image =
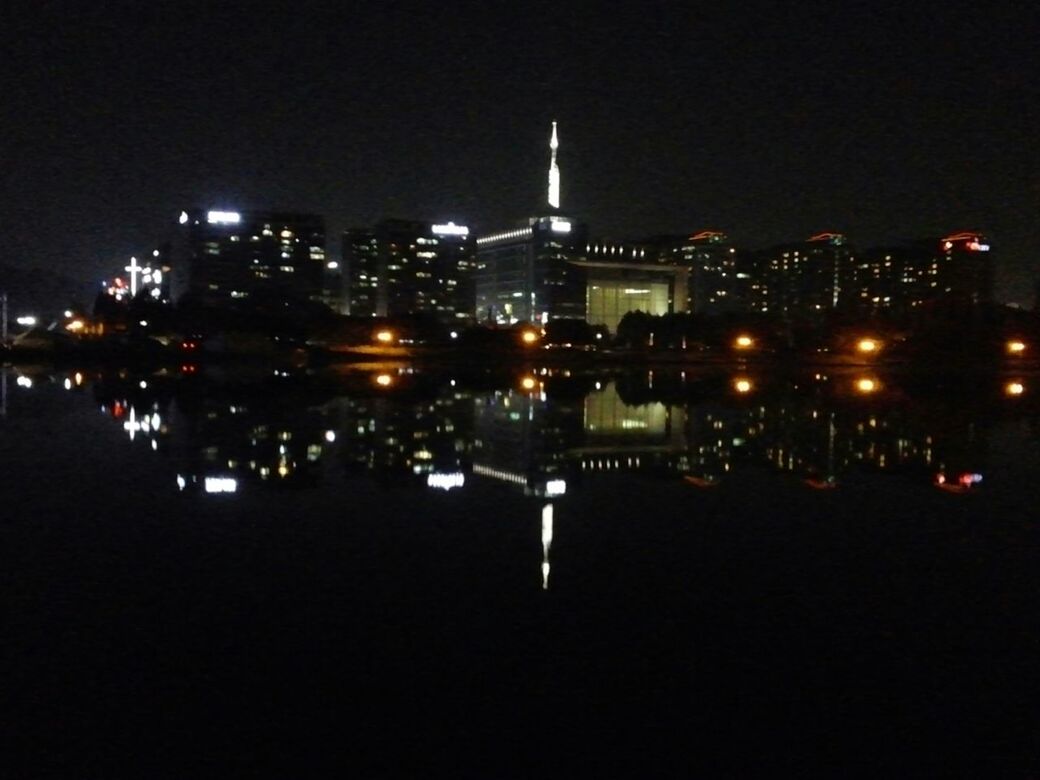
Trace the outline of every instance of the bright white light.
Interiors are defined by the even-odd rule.
[[[146,381],[142,379],[139,383],[140,390],[141,389],[146,389],[148,385]]]
[[[470,235],[468,226],[458,225],[450,221],[446,224],[436,224],[431,226],[432,232],[437,235],[443,235],[466,236]]]
[[[451,331],[450,334],[450,338],[455,339],[459,338],[458,337],[458,332],[456,331]]]
[[[184,477],[178,474],[176,478],[176,482],[180,490],[184,490],[186,483]]]
[[[230,477],[206,477],[204,481],[204,490],[208,493],[233,493],[237,491],[237,479]]]
[[[16,380],[16,384],[21,387],[28,389],[33,386],[33,382],[29,377],[25,376],[18,376]]]
[[[564,495],[566,492],[566,481],[562,479],[555,479],[547,482],[545,491],[547,496],[553,496]]]
[[[553,220],[550,226],[552,231],[558,233],[570,233],[572,229],[571,223],[557,220]]]
[[[143,320],[139,321],[140,326],[145,327],[149,326],[148,325],[148,321],[146,320]]]
[[[186,224],[189,219],[187,212],[183,211],[179,214],[178,222],[181,224]]]
[[[543,506],[541,521],[541,538],[543,550],[543,557],[541,565],[542,583],[543,591],[548,589],[551,566],[549,558],[549,554],[553,539],[553,505],[550,503]]]
[[[73,385],[72,386],[72,381],[69,377],[64,380],[64,388],[67,390],[71,390]]]
[[[327,268],[330,270],[335,270],[339,268],[339,263],[336,261],[329,261],[327,264]]]
[[[66,318],[70,318],[73,316],[73,312],[70,310],[65,310],[64,315]]]
[[[464,486],[465,480],[464,474],[460,472],[448,473],[435,473],[428,474],[427,479],[427,487],[442,489],[446,491],[455,488]]]
[[[212,224],[237,224],[241,222],[241,215],[236,212],[214,211],[207,212],[207,221]]]
[[[158,447],[158,443],[155,439],[151,439],[151,448],[153,451],[157,451]]]
[[[330,443],[334,443],[336,439],[336,435],[335,431],[331,430],[326,430],[324,437],[326,442]]]
[[[551,156],[548,183],[548,202],[551,207],[556,208],[560,208],[560,173],[556,159],[557,151],[559,144],[557,133],[556,122],[553,122],[552,130],[552,134],[550,142]],[[557,231],[560,232],[569,232],[569,228],[565,231]]]
[[[34,316],[21,316],[16,319],[17,324],[28,327],[35,326],[37,322],[37,318]]]

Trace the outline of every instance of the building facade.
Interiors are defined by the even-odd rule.
[[[859,309],[877,312],[890,312],[896,315],[906,314],[932,301],[947,300],[961,303],[980,304],[992,302],[995,272],[988,241],[980,233],[956,233],[940,239],[925,239],[896,246],[869,249],[856,257],[853,298],[857,300]]]
[[[345,232],[343,238],[343,281],[348,313],[353,316],[398,316],[426,313],[446,323],[472,321],[474,311],[473,268],[475,261],[474,243],[468,227],[452,223],[436,224],[419,221],[388,219],[371,228],[352,229]]]
[[[329,270],[325,247],[325,226],[323,218],[317,215],[264,212],[205,210],[182,211],[179,221],[185,233],[188,271],[188,293],[198,302],[210,305],[219,305],[232,301],[268,302],[285,301],[328,303],[326,277]]]
[[[587,227],[567,217],[551,215],[530,219],[527,226],[491,234],[476,239],[477,265],[475,276],[477,321],[507,324],[523,321],[543,324],[553,319],[564,318],[584,319],[586,314],[586,271],[577,263],[586,258]]]
[[[828,312],[851,304],[855,287],[855,259],[853,250],[844,235],[836,233],[820,233],[802,242],[776,246],[759,252],[757,277],[760,289],[754,291],[753,300],[758,311],[777,315],[787,319],[812,319],[824,316]]]

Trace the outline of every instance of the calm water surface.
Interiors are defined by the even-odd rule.
[[[1040,376],[950,375],[943,379],[811,369],[780,375],[733,368],[584,373],[553,369],[496,373],[390,366],[306,374],[286,370],[185,368],[168,372],[61,370],[27,366],[6,369],[0,436],[3,499],[0,546],[4,726],[16,775],[91,777],[224,774],[513,776],[690,774],[953,775],[1032,777],[1040,741],[1037,512],[1040,477]]]

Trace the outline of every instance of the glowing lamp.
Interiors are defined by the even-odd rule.
[[[538,340],[538,336],[535,332],[530,330],[525,330],[522,335],[522,340],[525,344],[530,345],[534,344]]]
[[[876,340],[868,338],[863,338],[857,344],[857,350],[862,353],[869,354],[877,351],[879,347],[878,343]]]
[[[532,377],[527,376],[523,378],[521,382],[522,389],[529,391],[533,390],[536,386],[536,380]]]
[[[1006,348],[1008,353],[1014,355],[1021,355],[1026,349],[1026,345],[1024,342],[1017,340],[1012,340],[1007,342]]]
[[[1019,381],[1010,381],[1005,386],[1004,391],[1007,396],[1021,396],[1025,391],[1025,387],[1023,383]]]
[[[749,335],[740,335],[735,340],[734,344],[737,349],[747,349],[754,345],[754,340]]]
[[[381,343],[386,344],[391,343],[394,339],[394,335],[392,331],[388,330],[379,330],[375,335],[376,340]]]
[[[84,321],[79,319],[75,319],[66,324],[66,329],[72,332],[79,332],[83,330],[85,326]]]
[[[393,381],[391,375],[387,374],[378,374],[375,379],[376,384],[383,387],[387,387],[391,385]]]
[[[750,380],[742,378],[734,381],[733,386],[736,391],[741,394],[749,393],[752,390],[753,386]]]
[[[855,386],[858,391],[865,394],[872,393],[878,389],[878,384],[875,380],[868,378],[862,378],[857,380]]]

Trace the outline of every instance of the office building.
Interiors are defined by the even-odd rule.
[[[423,313],[429,314],[446,323],[473,320],[474,298],[472,274],[474,262],[474,244],[468,227],[451,222],[440,224],[419,221],[387,219],[373,227],[347,230],[343,237],[343,280],[348,313],[354,316],[400,316]]]
[[[338,269],[329,267],[326,257],[324,219],[315,215],[248,211],[196,210],[182,212],[179,221],[187,237],[188,292],[198,302],[209,305],[220,305],[232,301],[266,303],[279,301],[329,303],[325,274]]]
[[[479,237],[476,242],[477,264],[475,273],[476,311],[478,321],[505,324],[526,321],[543,324],[555,318],[584,319],[586,312],[586,271],[574,262],[586,259],[588,232],[586,226],[559,213],[561,198],[561,176],[557,158],[559,143],[556,125],[554,121],[550,141],[550,160],[546,206],[547,214],[530,218],[512,228]]]

